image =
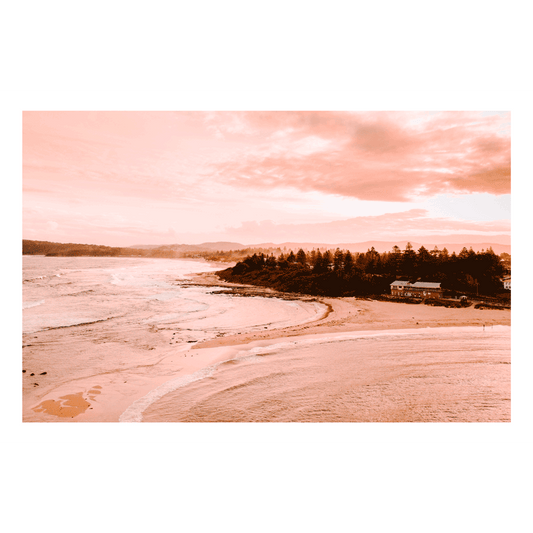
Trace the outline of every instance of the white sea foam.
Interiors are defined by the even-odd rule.
[[[44,298],[43,300],[35,301],[31,301],[23,302],[23,306],[22,304],[23,309],[27,309],[41,305],[45,303],[45,302]]]
[[[242,353],[242,357],[233,357],[206,367],[191,374],[179,377],[166,382],[151,391],[143,397],[137,400],[126,409],[119,417],[119,422],[142,422],[142,416],[144,411],[154,403],[166,395],[178,389],[186,386],[194,382],[202,380],[213,375],[222,364],[237,360],[248,360],[257,357],[256,352],[247,350],[237,353]]]
[[[179,293],[177,291],[173,292],[167,292],[154,295],[146,296],[145,299],[148,300],[167,301],[175,299],[179,297]]]
[[[23,279],[23,282],[33,282],[35,281],[44,279],[45,276],[33,276],[25,275]]]
[[[183,286],[180,281],[193,272],[212,271],[218,267],[202,262],[142,258],[50,257],[24,256],[24,279],[34,281],[24,284],[24,312],[23,333],[30,333],[54,328],[104,320],[111,316],[124,315],[129,323],[150,324],[162,323],[167,327],[196,332],[193,336],[199,339],[213,338],[220,333],[229,333],[285,327],[318,319],[320,313],[326,312],[326,307],[317,303],[305,302],[294,302],[272,298],[239,298],[223,294],[213,294],[214,288]]]
[[[61,329],[57,336],[64,344],[55,344],[42,351],[28,350],[28,357],[67,358],[69,363],[64,380],[75,380],[88,371],[106,374],[125,371],[129,368],[151,366],[143,386],[146,392],[150,378],[157,376],[158,367],[151,362],[160,352],[146,350],[151,345],[173,354],[190,348],[193,341],[212,339],[220,335],[288,327],[314,321],[328,314],[328,306],[312,301],[290,301],[276,298],[240,297],[224,294],[212,294],[214,289],[181,285],[186,273],[215,270],[207,264],[175,260],[135,258],[64,258],[24,257],[24,277],[35,281],[24,284],[23,332],[28,333],[80,324],[98,324],[85,330]],[[272,361],[288,356],[296,361],[301,353],[318,355],[363,349],[367,342],[372,343],[371,352],[380,344],[379,339],[398,339],[424,352],[424,347],[445,344],[458,328],[455,338],[481,340],[482,327],[375,331],[312,335],[273,340],[256,341],[248,345],[217,349],[217,358],[223,360],[185,376],[158,378],[169,379],[129,406],[119,418],[124,422],[151,419],[155,405],[145,413],[146,409],[166,395],[177,389],[176,396],[188,395],[187,385],[217,373],[217,379],[229,374],[241,365],[220,365],[229,361],[252,361],[249,371],[255,371],[262,365],[254,361],[266,363],[265,355],[275,355]],[[106,346],[101,350],[70,350],[78,342],[84,342],[94,334],[94,338],[119,343],[123,348],[115,350]],[[497,338],[506,326],[487,327],[484,343]],[[152,332],[166,329],[174,332],[168,344],[163,340],[166,333],[156,335]],[[211,388],[211,380],[205,380],[192,388]]]
[[[216,363],[188,375],[179,377],[168,381],[151,391],[128,407],[119,418],[119,422],[142,422],[143,413],[147,408],[167,394],[200,380],[212,376],[221,365],[233,361],[261,360],[259,356],[276,353],[301,347],[339,343],[361,339],[370,339],[381,340],[386,338],[392,340],[408,336],[431,337],[441,337],[444,332],[448,336],[467,333],[484,335],[483,327],[477,326],[461,326],[459,327],[447,327],[368,331],[311,335],[300,336],[294,340],[280,342],[264,341],[256,341],[248,348],[234,351],[232,357]],[[487,334],[505,333],[510,331],[510,326],[497,325],[486,329]],[[232,354],[232,348],[228,349]]]

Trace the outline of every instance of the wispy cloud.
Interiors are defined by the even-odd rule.
[[[306,224],[276,224],[271,221],[246,221],[236,227],[226,227],[224,234],[226,238],[237,239],[249,242],[268,241],[279,242],[290,241],[339,243],[344,242],[359,242],[373,239],[380,240],[408,239],[413,235],[440,235],[445,236],[457,233],[466,233],[482,235],[508,234],[510,230],[510,222],[506,220],[487,222],[464,221],[445,217],[431,217],[427,211],[422,209],[415,209],[397,213],[390,213],[374,216],[365,216],[324,223]]]
[[[471,196],[473,208],[490,203],[473,202],[474,192],[500,196],[510,192],[510,114],[489,114],[478,112],[260,112],[25,112],[23,116],[23,149],[24,235],[28,238],[81,242],[89,238],[98,243],[98,233],[110,244],[142,241],[159,243],[174,239],[189,242],[204,240],[324,240],[330,242],[361,240],[398,231],[492,231],[490,210],[474,215],[464,222],[443,198]],[[439,218],[434,216],[454,212],[456,218]],[[429,207],[434,214],[412,210]],[[468,207],[461,199],[462,213]]]
[[[479,113],[442,112],[434,114],[377,112],[373,113],[295,112],[261,113],[239,113],[239,122],[247,124],[246,132],[250,136],[262,136],[264,141],[237,157],[215,164],[218,179],[238,187],[272,188],[278,186],[290,186],[303,191],[313,190],[368,200],[406,201],[451,192],[488,192],[492,194],[505,194],[510,192],[510,132],[503,126],[510,120],[509,116],[483,116]],[[217,117],[222,125],[227,118],[224,113]],[[306,145],[315,149],[301,150]],[[216,123],[213,115],[210,123]]]

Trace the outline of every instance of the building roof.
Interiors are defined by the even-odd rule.
[[[412,283],[411,287],[420,288],[432,288],[439,289],[441,284],[440,282],[417,282],[413,284]]]
[[[390,284],[393,286],[404,286],[407,288],[427,288],[440,289],[441,283],[439,282],[417,282],[412,284],[407,281],[401,281],[397,280]]]

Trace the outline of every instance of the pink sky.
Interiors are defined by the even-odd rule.
[[[137,244],[199,243],[207,241],[234,241],[246,244],[289,241],[338,243],[372,240],[407,240],[422,236],[476,235],[486,237],[489,242],[510,243],[510,113],[496,112],[52,112],[23,112],[23,237],[27,239],[127,246]]]

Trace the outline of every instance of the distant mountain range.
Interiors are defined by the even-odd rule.
[[[138,245],[130,247],[112,247],[91,244],[59,243],[40,241],[22,240],[22,251],[24,255],[75,256],[124,256],[176,258],[181,257],[195,257],[197,253],[206,252],[216,256],[218,252],[226,252],[226,257],[213,260],[222,260],[237,261],[251,252],[246,249],[254,249],[268,253],[278,250],[285,252],[294,251],[295,253],[301,248],[308,252],[314,249],[326,250],[338,248],[355,252],[365,252],[373,247],[380,253],[393,251],[394,246],[398,246],[401,250],[405,249],[408,241],[368,241],[356,243],[321,243],[297,242],[246,244],[225,241],[217,242],[207,242],[195,245],[185,244],[153,245]],[[497,254],[506,253],[510,254],[512,247],[508,244],[501,244],[497,242],[469,240],[461,242],[441,242],[428,239],[414,240],[409,241],[415,252],[422,246],[431,251],[436,245],[441,251],[444,247],[451,253],[459,253],[463,248],[472,249],[477,252],[491,248]]]
[[[242,249],[250,247],[256,247],[260,245],[244,245],[240,243],[232,242],[207,242],[195,245],[187,244],[148,245],[135,245],[128,247],[130,248],[150,250],[151,249],[166,249],[176,251],[184,252],[207,251],[213,250],[226,251]],[[277,245],[273,246],[277,248]]]
[[[468,250],[471,247],[474,251],[479,252],[482,250],[487,250],[490,246],[497,255],[503,252],[511,253],[511,246],[506,244],[493,243],[489,242],[442,242],[438,243],[428,240],[419,241],[411,240],[404,240],[402,241],[368,241],[356,243],[340,243],[336,244],[320,243],[296,243],[290,242],[279,244],[266,243],[255,245],[257,247],[278,247],[290,249],[297,249],[302,248],[306,250],[327,248],[332,249],[338,248],[348,250],[352,252],[365,252],[373,247],[377,251],[381,253],[392,251],[394,246],[398,246],[401,250],[405,249],[409,241],[412,247],[416,252],[422,245],[429,250],[433,250],[436,245],[439,250],[446,248],[449,253],[459,253],[465,246]]]
[[[459,235],[457,236],[447,236],[445,243],[442,237],[433,236],[427,237],[418,237],[412,240],[380,241],[369,241],[354,243],[325,243],[295,242],[273,243],[245,244],[234,242],[207,242],[195,245],[185,244],[151,245],[136,245],[130,247],[137,249],[164,249],[179,252],[226,251],[253,248],[278,248],[296,251],[301,247],[305,250],[320,249],[334,249],[338,248],[355,252],[364,252],[373,247],[380,253],[392,251],[395,245],[404,250],[409,241],[416,252],[422,245],[430,251],[436,246],[440,249],[446,248],[449,253],[459,253],[464,247],[471,248],[477,252],[491,248],[496,254],[511,253],[511,244],[501,244],[502,240],[509,240],[509,236],[503,235],[492,236],[499,242],[485,241],[486,237],[481,237],[470,235]]]

